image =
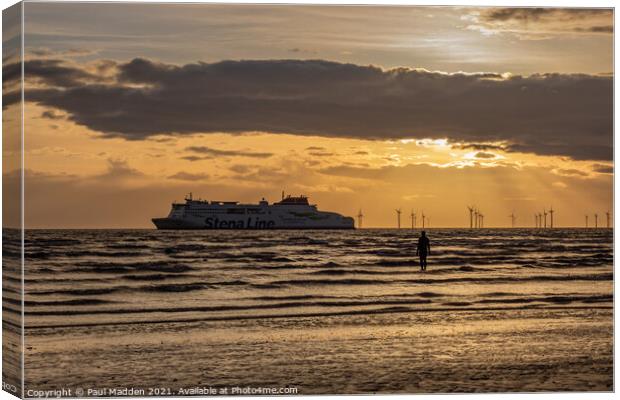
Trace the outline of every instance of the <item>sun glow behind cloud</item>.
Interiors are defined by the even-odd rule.
[[[119,138],[101,139],[99,134],[63,118],[55,119],[32,117],[27,120],[27,129],[32,133],[26,148],[28,189],[51,202],[61,192],[63,198],[75,191],[75,198],[105,208],[123,201],[124,196],[138,196],[142,206],[128,215],[121,213],[118,219],[109,217],[113,212],[102,213],[109,219],[79,220],[67,215],[31,212],[27,217],[32,226],[47,227],[60,225],[67,226],[148,226],[149,217],[166,212],[169,202],[180,199],[188,190],[206,199],[227,199],[253,202],[264,196],[273,201],[281,191],[306,194],[321,207],[352,215],[361,207],[365,210],[368,226],[393,226],[393,215],[385,211],[398,207],[424,210],[433,220],[433,226],[463,225],[461,207],[466,203],[474,203],[486,209],[488,225],[503,226],[505,210],[514,208],[528,214],[552,202],[555,208],[571,207],[572,197],[586,190],[599,208],[606,208],[608,195],[604,188],[611,184],[611,175],[597,172],[603,164],[530,154],[503,152],[500,143],[476,144],[493,150],[470,150],[471,144],[440,139],[384,141],[274,134],[257,132],[245,135],[215,134],[198,134],[187,137],[159,136],[143,141],[129,141]],[[33,116],[55,111],[28,103],[27,114]],[[569,225],[581,222],[564,216],[557,221]]]

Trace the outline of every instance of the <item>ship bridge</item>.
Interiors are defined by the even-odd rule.
[[[288,196],[284,198],[279,202],[276,202],[272,204],[275,205],[301,205],[310,206],[308,199],[306,196],[300,195],[299,197],[293,196],[288,195]]]

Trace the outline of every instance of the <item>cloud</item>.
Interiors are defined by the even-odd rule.
[[[209,178],[209,174],[199,173],[190,173],[182,171],[167,177],[169,178],[167,179],[172,179],[184,181],[196,181],[205,180]]]
[[[609,25],[607,26],[595,26],[584,28],[575,28],[574,30],[577,32],[583,32],[604,33],[613,33],[614,29],[613,26]]]
[[[464,150],[469,150],[467,149],[482,151],[495,150],[499,150],[506,151],[506,146],[501,144],[479,143],[456,143],[454,144],[449,144],[452,148]]]
[[[541,74],[529,76],[510,76],[497,73],[453,74],[406,68],[386,69],[318,60],[285,60],[229,61],[176,65],[160,63],[145,59],[135,59],[111,69],[117,74],[112,78],[63,64],[56,60],[32,60],[27,62],[28,79],[43,80],[49,87],[29,89],[26,94],[27,100],[64,111],[70,120],[110,137],[140,140],[157,135],[177,135],[201,133],[238,133],[263,131],[276,133],[369,139],[403,139],[446,138],[452,142],[469,143],[506,143],[506,150],[571,157],[575,159],[612,160],[612,76],[577,74]],[[213,155],[238,155],[233,152],[204,148],[205,153]],[[19,97],[9,94],[4,101],[17,102]],[[248,157],[268,157],[269,152],[259,156],[245,152]]]
[[[26,57],[37,57],[41,58],[58,57],[82,57],[92,55],[98,52],[91,49],[73,48],[62,51],[57,50],[55,51],[51,49],[43,47],[38,48],[31,48],[27,50]]]
[[[531,8],[488,8],[468,15],[465,19],[471,21],[470,29],[479,30],[484,34],[497,33],[510,33],[515,34],[522,39],[544,39],[567,34],[613,34],[613,10],[600,8]]]
[[[580,176],[585,177],[589,174],[585,172],[577,169],[569,168],[567,169],[555,169],[554,172],[560,175],[573,176]]]
[[[604,16],[613,16],[611,9],[566,8],[538,8],[534,7],[526,8],[514,8],[491,8],[481,14],[484,20],[506,21],[513,20],[528,22],[534,22],[550,20],[563,21],[582,21],[593,17]]]
[[[127,161],[119,159],[108,159],[108,170],[103,174],[96,176],[95,179],[106,181],[113,181],[122,180],[130,178],[139,178],[144,176],[144,174],[136,169],[132,168],[128,165]]]
[[[309,155],[317,157],[326,157],[333,156],[334,154],[334,153],[322,151],[312,151],[308,153]]]
[[[276,184],[287,180],[295,177],[295,171],[283,170],[279,168],[265,167],[258,167],[254,169],[250,169],[245,173],[238,173],[235,177],[235,179],[252,182],[268,182],[271,184]]]
[[[553,187],[561,189],[565,189],[569,187],[568,186],[566,183],[559,181],[555,181],[557,182],[553,182],[552,185]]]
[[[32,59],[24,62],[24,74],[30,80],[35,80],[51,86],[62,87],[75,87],[90,82],[97,82],[102,79],[98,76],[90,73],[83,69],[77,67],[67,66],[62,60],[56,59]],[[19,64],[10,64],[8,73],[10,77],[19,76],[20,72],[15,72],[14,69],[19,67]]]
[[[316,54],[317,52],[317,51],[309,49],[301,48],[295,47],[297,48],[292,48],[288,49],[288,52],[295,53],[305,53]]]
[[[244,174],[254,169],[255,169],[259,168],[256,166],[252,166],[246,165],[236,164],[229,167],[229,170],[236,173],[240,174]]]
[[[327,157],[332,156],[335,154],[334,153],[327,151],[327,149],[323,147],[314,146],[310,146],[305,149],[307,150],[309,155],[317,157]]]
[[[605,174],[613,174],[614,170],[613,165],[603,164],[593,164],[592,167],[593,171],[598,173]]]
[[[496,155],[492,153],[483,152],[479,152],[474,155],[475,158],[490,159],[495,158],[496,156]]]
[[[41,117],[41,118],[45,118],[53,120],[60,120],[64,119],[64,116],[60,114],[58,114],[51,110],[49,110],[42,112]]]
[[[202,154],[213,157],[220,156],[236,156],[258,158],[268,158],[274,155],[273,153],[263,152],[254,152],[238,150],[224,150],[216,149],[204,146],[191,146],[186,148],[186,150],[192,152]]]
[[[506,147],[506,151],[541,154],[544,155],[567,156],[577,160],[613,160],[613,151],[612,138],[609,138],[609,146],[605,146],[601,140],[600,144],[591,142],[598,142],[597,138],[592,137],[593,140],[586,140],[583,142],[579,141],[581,148],[575,149],[576,143],[568,143],[562,144],[556,143],[550,144],[544,142],[544,138],[538,139],[531,139],[530,143],[511,144]]]
[[[209,160],[214,158],[215,157],[207,156],[203,157],[195,156],[184,156],[179,158],[192,162],[205,160]]]
[[[47,48],[36,48],[28,50],[28,54],[38,57],[47,57],[55,54],[54,52]]]

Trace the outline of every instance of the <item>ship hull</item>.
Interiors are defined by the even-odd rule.
[[[153,218],[152,221],[158,230],[164,230],[262,230],[295,229],[303,230],[322,229],[328,230],[341,229],[355,229],[353,221],[345,221],[341,223],[333,224],[309,223],[306,221],[290,221],[286,222],[273,220],[269,221],[253,220],[252,218],[228,220],[219,220],[216,218],[207,218],[201,221],[192,219],[170,218]]]
[[[181,219],[169,218],[153,218],[152,221],[157,229],[164,230],[180,230],[199,229],[203,229],[202,227],[191,222],[186,220]]]

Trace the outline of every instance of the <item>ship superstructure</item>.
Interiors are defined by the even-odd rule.
[[[334,212],[319,211],[316,205],[310,204],[306,196],[283,196],[281,201],[270,204],[264,198],[256,204],[244,204],[234,201],[218,201],[194,200],[191,193],[185,199],[185,203],[173,203],[169,215],[164,218],[152,218],[153,222],[158,229],[354,229],[354,219]]]

